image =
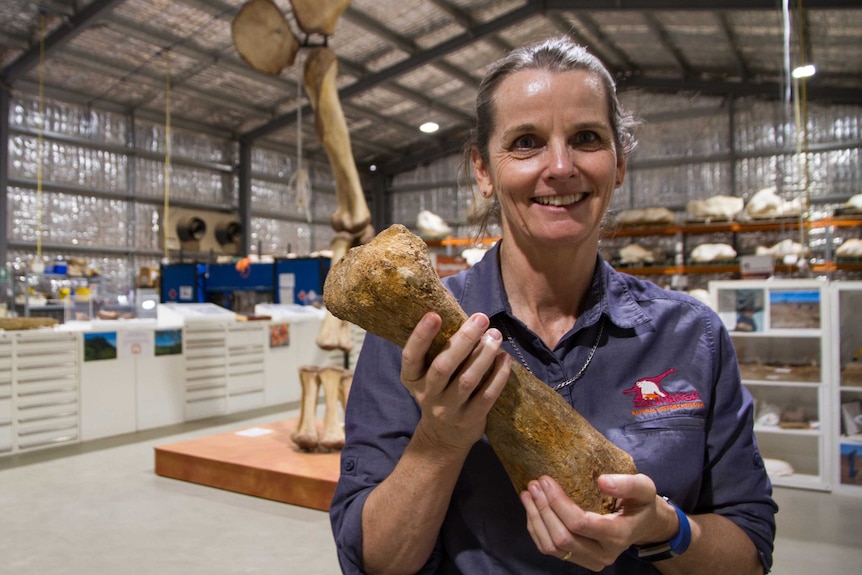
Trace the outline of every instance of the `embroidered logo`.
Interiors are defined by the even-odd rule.
[[[690,408],[703,408],[704,404],[697,391],[693,390],[688,392],[669,392],[661,386],[661,381],[678,371],[672,368],[659,375],[652,377],[647,377],[637,380],[631,388],[624,390],[623,394],[633,396],[633,408],[632,415],[636,415]]]

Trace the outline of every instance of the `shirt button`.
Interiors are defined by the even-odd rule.
[[[355,462],[352,460],[347,460],[344,465],[344,467],[345,471],[349,472],[353,471],[353,470],[355,466]]]

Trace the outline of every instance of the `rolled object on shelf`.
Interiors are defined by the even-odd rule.
[[[526,489],[529,481],[548,475],[557,480],[568,495],[585,510],[607,514],[615,509],[615,500],[601,492],[596,481],[599,475],[607,473],[637,473],[632,457],[607,439],[550,387],[513,361],[509,380],[487,418],[486,435],[518,492]],[[425,243],[402,226],[396,224],[386,229],[365,245],[353,248],[330,269],[325,283],[324,300],[328,310],[336,316],[403,347],[415,326],[428,311],[435,311],[442,319],[442,326],[425,359],[430,363],[468,317],[440,281],[434,269]]]

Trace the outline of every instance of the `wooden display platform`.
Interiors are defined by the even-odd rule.
[[[296,418],[197,439],[155,447],[155,471],[158,475],[301,506],[327,511],[339,476],[340,452],[320,453],[302,452],[290,439],[298,423]]]

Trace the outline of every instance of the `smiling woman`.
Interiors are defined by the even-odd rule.
[[[444,322],[437,313],[424,313],[402,348],[369,333],[354,371],[354,385],[347,413],[342,472],[330,510],[341,564],[345,573],[501,573],[536,574],[554,572],[656,575],[655,562],[667,561],[666,572],[763,573],[771,565],[775,506],[753,433],[752,398],[742,386],[730,337],[712,310],[698,301],[614,270],[598,254],[599,227],[614,192],[625,179],[627,156],[636,143],[631,131],[636,121],[620,108],[612,77],[596,58],[564,37],[517,49],[491,68],[477,93],[477,123],[465,151],[486,209],[484,221],[499,221],[503,238],[468,270],[446,278],[443,283],[469,317],[437,354],[430,352]],[[503,398],[514,361],[540,379],[610,441],[631,455],[640,474],[594,474],[595,487],[618,503],[614,512],[604,515],[584,509],[569,497],[551,468],[536,473],[517,494],[494,447],[491,414]],[[538,423],[521,431],[536,444],[535,453],[551,448],[560,435],[551,425]],[[559,444],[562,458],[576,451]]]

